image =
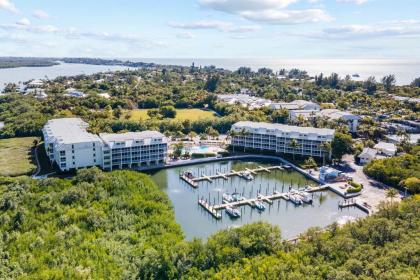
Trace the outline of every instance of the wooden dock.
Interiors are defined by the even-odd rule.
[[[206,206],[202,204],[200,204],[201,206],[206,208],[209,212],[214,210],[218,211],[224,209],[228,207],[237,207],[247,205],[251,206],[255,201],[261,200],[269,204],[273,204],[273,200],[279,199],[283,199],[288,200],[287,195],[286,193],[275,192],[274,194],[266,196],[261,194],[258,195],[257,198],[244,199],[244,200],[233,202],[225,202],[221,204],[215,205],[208,205]],[[206,207],[212,207],[208,209]]]
[[[198,202],[199,205],[201,206],[215,218],[217,219],[221,219],[222,217],[222,215],[211,205],[206,201],[202,199],[199,199]]]
[[[180,174],[180,178],[186,182],[191,186],[195,188],[198,188],[198,183],[193,181],[193,180],[182,174],[181,176]]]
[[[204,174],[200,177],[193,178],[189,178],[182,174],[181,173],[180,178],[184,180],[186,182],[191,186],[195,188],[199,187],[198,186],[198,182],[205,181],[211,182],[212,184],[213,180],[220,179],[228,180],[229,177],[237,176],[241,176],[241,172],[247,171],[254,175],[255,175],[259,172],[265,172],[269,173],[273,170],[283,170],[283,166],[275,166],[265,167],[259,166],[258,168],[252,169],[246,168],[246,169],[242,171],[238,171],[232,170],[230,172],[226,173],[217,172],[216,175],[208,175]]]
[[[366,203],[362,204],[360,203],[356,200],[350,199],[352,200],[343,201],[339,202],[339,208],[356,207],[365,212],[368,214],[370,214],[371,210],[369,206]]]

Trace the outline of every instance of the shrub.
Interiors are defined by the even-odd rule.
[[[350,181],[349,183],[351,187],[352,188],[347,189],[347,193],[355,193],[359,192],[363,189],[363,185],[355,182],[354,181]]]
[[[192,153],[191,156],[191,158],[195,159],[202,158],[213,157],[217,155],[214,153]]]

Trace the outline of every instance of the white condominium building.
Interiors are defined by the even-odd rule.
[[[132,132],[121,134],[100,134],[100,137],[103,141],[103,169],[110,170],[117,168],[128,168],[144,166],[155,165],[164,163],[167,155],[167,138],[159,132],[155,131],[144,131],[142,132]]]
[[[95,166],[102,166],[102,141],[98,136],[87,132],[88,124],[78,118],[64,118],[62,119],[49,120],[43,129],[44,141],[47,154],[51,162],[56,162],[58,166],[63,172],[74,168],[79,168]]]
[[[106,170],[111,170],[114,168],[127,168],[164,163],[166,158],[167,150],[167,140],[165,136],[158,132],[150,131],[120,134],[101,134],[100,136],[87,132],[88,124],[78,118],[65,118],[51,120],[44,126],[43,131],[46,152],[51,162],[55,162],[62,171],[87,167],[98,166]]]
[[[329,129],[323,129],[308,127],[289,126],[287,125],[266,123],[250,122],[238,122],[231,127],[235,133],[232,140],[232,146],[264,151],[269,151],[277,153],[284,153],[319,157],[326,156],[330,157],[331,153],[326,148],[324,143],[330,143],[334,137],[335,130]]]

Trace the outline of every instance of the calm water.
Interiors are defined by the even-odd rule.
[[[124,70],[129,69],[128,67],[114,66],[89,65],[85,64],[73,64],[61,63],[61,64],[49,67],[24,67],[16,68],[0,69],[0,90],[3,88],[5,83],[14,83],[25,82],[34,79],[54,79],[60,76],[73,76],[77,75],[84,74],[88,75],[101,72],[112,71],[120,71]]]
[[[276,201],[262,213],[246,205],[240,208],[242,214],[241,218],[233,220],[222,210],[223,216],[221,220],[215,220],[197,204],[198,197],[204,197],[213,202],[221,202],[221,197],[224,192],[232,193],[236,191],[244,194],[245,197],[256,197],[258,190],[262,193],[272,193],[274,189],[287,191],[290,185],[294,187],[303,186],[314,183],[295,171],[273,171],[269,173],[259,173],[254,180],[249,182],[236,176],[232,177],[227,181],[222,179],[216,180],[212,183],[201,182],[198,189],[193,188],[179,178],[179,173],[184,170],[192,170],[195,175],[204,173],[208,175],[216,174],[217,171],[226,172],[233,169],[237,171],[258,166],[268,166],[272,164],[264,160],[260,162],[250,161],[227,161],[161,170],[152,174],[153,179],[169,196],[174,206],[177,221],[182,227],[188,240],[197,237],[205,238],[219,230],[230,227],[235,227],[260,220],[269,222],[281,227],[283,239],[292,238],[314,226],[324,227],[336,221],[342,223],[356,218],[366,216],[363,212],[355,208],[351,208],[340,210],[337,203],[343,199],[329,191],[314,193],[314,204],[295,207],[292,203],[280,199]]]
[[[262,67],[267,67],[277,71],[282,68],[289,69],[296,68],[307,71],[311,75],[315,75],[322,73],[329,75],[334,72],[339,74],[342,78],[346,75],[358,74],[361,76],[356,80],[364,80],[370,76],[375,76],[378,81],[385,75],[394,74],[397,79],[397,84],[401,85],[410,84],[415,78],[420,77],[420,59],[409,60],[401,59],[269,59],[265,58],[257,59],[200,59],[188,58],[186,59],[132,59],[135,61],[152,62],[162,64],[180,65],[189,66],[194,62],[196,66],[214,65],[218,67],[230,70],[235,70],[242,66],[250,67],[255,70]]]

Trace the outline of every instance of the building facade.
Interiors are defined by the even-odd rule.
[[[317,117],[326,118],[332,121],[338,121],[340,120],[347,123],[349,131],[353,133],[357,132],[358,124],[360,117],[355,115],[348,112],[342,111],[335,109],[325,109],[323,110],[291,110],[289,115],[291,122],[296,122],[300,118],[307,120],[312,120]]]
[[[74,169],[97,166],[105,170],[111,170],[117,168],[131,168],[143,166],[157,165],[165,162],[167,151],[167,138],[162,134],[155,131],[150,131],[120,134],[101,134],[100,136],[87,132],[88,124],[78,118],[62,118],[48,121],[43,130],[45,150],[51,162],[55,162],[61,171],[68,171]]]
[[[305,156],[324,157],[331,157],[330,149],[328,149],[326,143],[331,143],[334,137],[335,130],[329,129],[323,129],[308,127],[300,127],[277,124],[250,122],[238,122],[232,126],[233,135],[231,145],[235,148],[251,149],[278,153],[293,154]]]
[[[100,134],[100,137],[103,141],[103,169],[107,170],[156,165],[165,163],[165,161],[167,154],[167,138],[162,134],[156,131],[145,131],[143,132],[132,132],[121,134]]]

